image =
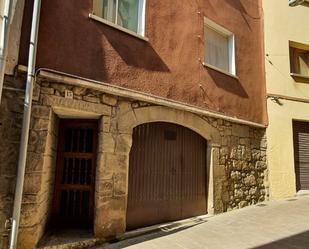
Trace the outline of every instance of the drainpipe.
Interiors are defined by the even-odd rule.
[[[14,249],[16,248],[20,218],[24,180],[28,145],[29,133],[33,92],[33,87],[35,80],[35,68],[36,56],[39,22],[40,14],[41,0],[34,0],[33,14],[32,21],[29,51],[28,67],[24,107],[23,120],[21,138],[19,153],[19,159],[18,163],[16,184],[13,211],[12,223],[12,227],[10,237],[10,249]]]
[[[9,27],[11,22],[12,16],[13,0],[5,0],[4,2],[0,3],[0,5],[2,5],[0,9],[2,11],[3,9],[3,13],[1,13],[1,18],[0,41],[0,105],[1,103],[2,92],[5,70],[6,58],[7,52],[7,48],[9,37]]]

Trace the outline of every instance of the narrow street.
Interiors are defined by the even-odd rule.
[[[234,211],[206,219],[204,223],[188,228],[169,231],[162,231],[123,241],[99,247],[95,249],[114,249],[118,248],[163,249],[200,249],[204,248],[215,249],[243,249],[247,248],[266,249],[286,249],[309,248],[309,196],[303,196],[292,198],[287,200],[267,203]]]

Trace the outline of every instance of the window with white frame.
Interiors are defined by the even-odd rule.
[[[231,74],[236,75],[235,52],[235,41],[234,34],[221,26],[210,20],[205,17],[204,20],[204,33],[205,55],[205,65],[221,71],[227,72]]]
[[[106,20],[111,23],[122,27],[143,36],[145,35],[145,10],[146,0],[94,0],[94,14]]]

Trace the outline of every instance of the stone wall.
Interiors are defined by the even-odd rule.
[[[268,198],[266,156],[266,141],[264,135],[265,130],[198,115],[183,111],[125,98],[110,95],[100,91],[83,88],[68,84],[40,79],[34,89],[33,112],[32,111],[27,167],[26,172],[19,242],[20,248],[33,248],[45,232],[48,223],[53,193],[56,162],[57,136],[58,118],[88,118],[100,120],[99,124],[97,166],[96,172],[94,232],[96,237],[112,238],[126,231],[126,211],[128,188],[129,155],[132,143],[132,134],[134,127],[147,122],[169,122],[179,124],[195,131],[208,141],[208,161],[206,166],[209,173],[208,180],[208,212],[213,213],[219,213],[257,203]],[[68,89],[73,92],[73,98],[65,98],[65,93]]]
[[[221,138],[221,143],[219,147],[218,159],[219,163],[214,171],[215,197],[215,213],[219,213],[255,204],[268,199],[268,191],[266,155],[266,145],[265,130],[252,128],[242,125],[234,124],[230,122],[221,120],[203,117],[203,118],[219,131]]]
[[[6,221],[11,217],[14,197],[14,192],[16,175],[17,161],[19,150],[20,135],[22,122],[23,104],[23,99],[24,93],[21,91],[13,91],[5,89],[3,91],[2,101],[0,107],[0,248],[6,248],[8,240],[8,232],[5,228]],[[20,89],[23,79],[18,80],[11,77],[5,77],[5,87],[15,87]]]

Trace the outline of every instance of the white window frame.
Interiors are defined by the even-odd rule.
[[[116,7],[115,22],[110,21],[104,18],[102,14],[103,4],[103,0],[93,0],[93,14],[88,15],[94,19],[98,21],[100,21],[108,25],[140,38],[145,36],[145,29],[146,9],[146,1],[148,0],[139,0],[138,13],[138,23],[137,32],[131,30],[121,26],[117,24],[118,14],[118,6],[119,0],[116,0]],[[110,14],[109,12],[107,15],[112,15],[112,11],[113,10],[109,9]],[[110,0],[108,1],[112,1],[114,0]]]
[[[227,72],[220,68],[218,68],[205,62],[204,63],[204,65],[208,66],[216,70],[236,76],[236,61],[235,42],[235,34],[228,30],[211,20],[206,17],[204,17],[204,25],[212,29],[216,32],[228,37],[228,43],[229,71]],[[207,34],[204,34],[204,43],[205,41],[206,43],[205,38]],[[204,57],[206,56],[206,52],[205,50]],[[206,46],[203,47],[206,49]],[[206,61],[206,58],[203,60]]]

